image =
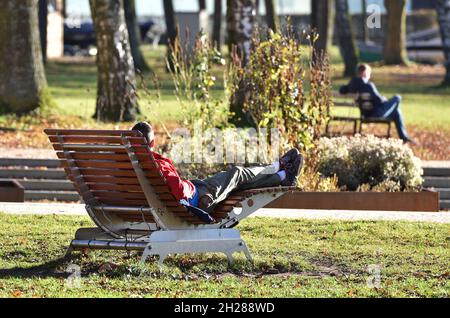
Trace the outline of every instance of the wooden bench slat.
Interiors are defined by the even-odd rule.
[[[74,164],[78,167],[83,168],[94,168],[123,169],[133,169],[131,162],[118,162],[112,161],[90,160],[74,160]],[[148,169],[153,170],[157,169],[156,165],[150,161],[139,163],[143,169]],[[64,168],[70,168],[70,165],[66,159],[60,159],[60,166]]]
[[[133,137],[137,137],[141,136],[140,132],[129,130],[95,130],[61,129],[45,129],[44,131],[47,135],[51,136],[58,135],[89,135],[112,136],[119,136],[124,135]]]
[[[139,181],[136,177],[132,178],[108,177],[110,176],[84,176],[83,178],[85,182],[90,183],[99,183],[108,184],[127,185],[139,185]]]
[[[95,190],[100,191],[104,190],[105,191],[123,191],[142,192],[142,189],[140,185],[120,185],[116,184],[98,183],[85,183],[88,185],[89,189],[93,191]]]
[[[122,161],[129,162],[130,160],[129,156],[125,153],[106,152],[100,153],[102,152],[70,152],[70,157],[74,159],[81,160],[110,160],[122,162]],[[144,161],[148,159],[148,154],[137,154],[137,159]],[[57,152],[57,157],[60,159],[66,159],[65,152]]]
[[[87,184],[91,190],[97,190],[101,191],[102,190],[117,191],[122,192],[127,191],[142,192],[142,188],[139,184],[135,185],[131,185],[129,184],[125,185],[121,184],[105,183],[91,183],[87,182]],[[164,185],[160,186],[153,186],[154,190],[155,189],[156,194],[171,193],[170,190],[167,186]]]
[[[109,152],[122,153],[126,154],[127,152],[125,146],[121,145],[110,145],[88,144],[66,144],[62,145],[58,143],[53,143],[53,147],[55,151],[66,151],[89,152]],[[142,154],[149,153],[147,146],[133,146],[133,152]]]
[[[108,198],[105,197],[101,198],[97,198],[98,201],[102,203],[110,205],[125,206],[135,206],[139,207],[146,206],[148,207],[148,203],[147,200],[130,199],[128,200],[121,198]]]
[[[91,193],[96,197],[100,199],[107,198],[129,199],[147,200],[143,192],[118,192],[114,191],[96,190],[92,190]]]
[[[83,143],[100,144],[115,144],[122,145],[123,141],[121,137],[111,136],[83,136],[67,135],[62,136],[49,136],[50,141],[53,143],[78,143],[85,144]],[[129,137],[128,140],[134,145],[143,145],[147,144],[146,138],[142,137]]]
[[[124,154],[120,154],[112,152],[99,153],[91,152],[80,153],[76,152],[69,153],[71,158],[79,160],[104,160],[125,161],[129,161],[130,159],[128,155],[123,153]],[[57,157],[60,159],[66,159],[65,153],[63,152],[57,152]]]
[[[104,176],[127,177],[135,177],[135,173],[134,170],[122,170],[118,169],[88,168],[78,168],[78,169],[82,175],[87,176],[91,176],[95,175]],[[159,172],[154,170],[144,170],[144,174],[148,177],[153,178],[158,177],[162,179],[160,180],[163,180],[160,176]]]

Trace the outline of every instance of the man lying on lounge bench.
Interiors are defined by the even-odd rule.
[[[268,166],[262,167],[254,167],[246,168],[237,166],[225,171],[220,172],[209,178],[202,180],[183,180],[179,175],[171,160],[164,157],[157,153],[152,152],[162,174],[166,178],[168,186],[176,199],[186,205],[200,209],[209,213],[213,213],[215,206],[227,198],[232,191],[281,186],[295,186],[298,180],[298,176],[303,165],[303,158],[297,149],[292,149],[276,162]],[[148,123],[141,122],[133,126],[132,130],[139,131],[147,140],[152,150],[155,144],[153,127]]]

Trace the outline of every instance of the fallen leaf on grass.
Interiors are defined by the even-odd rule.
[[[23,294],[20,290],[16,290],[12,292],[12,297],[17,298],[21,297]]]

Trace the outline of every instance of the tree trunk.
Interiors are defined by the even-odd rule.
[[[252,43],[252,38],[255,20],[254,14],[256,7],[255,0],[227,0],[227,16],[228,42],[230,53],[235,49],[237,54],[240,56],[242,65],[245,67],[248,63],[250,58]],[[230,111],[233,115],[230,121],[238,127],[252,126],[254,125],[246,114],[244,113],[243,108],[245,100],[245,92],[246,90],[245,83],[241,82],[230,106]]]
[[[227,0],[227,20],[228,38],[230,53],[234,45],[235,46],[239,55],[241,56],[243,64],[244,66],[248,63],[250,55],[252,43],[252,36],[254,27],[255,0]]]
[[[358,52],[356,47],[353,33],[351,27],[351,18],[349,13],[348,0],[335,0],[336,10],[336,28],[338,35],[340,51],[343,58],[345,65],[344,77],[354,76],[358,62]]]
[[[214,5],[214,15],[213,36],[213,42],[217,49],[217,50],[221,51],[222,39],[222,15],[223,9],[222,4],[222,0],[215,0]]]
[[[367,0],[361,0],[362,12],[362,21],[361,25],[362,31],[362,39],[364,43],[368,43],[369,41],[369,34],[367,24]]]
[[[164,10],[165,20],[167,31],[167,36],[169,43],[174,43],[175,40],[177,36],[177,25],[174,8],[172,0],[163,0]]]
[[[438,0],[437,8],[437,12],[441,35],[443,45],[443,49],[445,57],[446,76],[443,82],[443,86],[450,86],[450,0]]]
[[[98,78],[97,89],[97,101],[95,118],[104,121],[130,121],[135,120],[136,116],[139,112],[134,86],[135,78],[134,64],[127,31],[123,6],[123,0],[90,0],[91,11],[95,29],[98,52],[97,57]]]
[[[384,2],[387,12],[387,21],[388,19],[387,30],[385,31],[384,56],[385,65],[406,65],[409,63],[406,49],[406,0],[385,0]]]
[[[134,63],[135,70],[146,71],[150,70],[147,64],[139,47],[141,43],[141,35],[136,16],[135,0],[124,0],[124,6],[125,18],[127,26],[129,36],[131,51],[133,57]]]
[[[206,0],[198,0],[199,4],[199,11],[206,10]]]
[[[12,113],[21,114],[33,110],[39,107],[50,106],[51,102],[49,96],[43,63],[39,32],[38,17],[38,0],[32,0],[20,1],[12,0],[2,0],[0,3],[0,113]]]
[[[279,26],[279,20],[276,11],[275,7],[274,0],[265,0],[266,16],[266,20],[268,27],[276,33],[280,31]]]
[[[174,70],[174,63],[172,58],[171,47],[175,42],[177,37],[177,25],[174,8],[172,0],[163,0],[164,11],[166,27],[167,41],[167,57],[169,64],[170,69]]]
[[[334,23],[333,14],[334,13],[332,0],[311,0],[311,27],[316,30],[319,35],[319,37],[315,44],[315,53],[313,57],[315,60],[316,53],[320,54],[328,52],[329,48],[331,45],[333,33],[333,27]]]
[[[63,18],[66,19],[67,17],[67,0],[62,0],[62,10]]]
[[[47,21],[48,15],[48,6],[47,0],[39,0],[39,10],[38,8],[39,16],[38,14],[39,20],[39,25],[40,41],[42,53],[42,56],[44,64],[46,64],[47,58],[47,31],[48,19]]]

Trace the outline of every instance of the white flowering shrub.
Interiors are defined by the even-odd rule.
[[[339,187],[343,187],[349,190],[358,190],[387,191],[391,192],[400,191],[417,191],[421,189],[422,183],[422,173],[421,162],[419,158],[415,157],[411,149],[400,140],[396,139],[383,139],[372,136],[355,136],[356,137],[321,138],[318,144],[319,163],[318,164],[319,172],[326,177],[337,176]]]

